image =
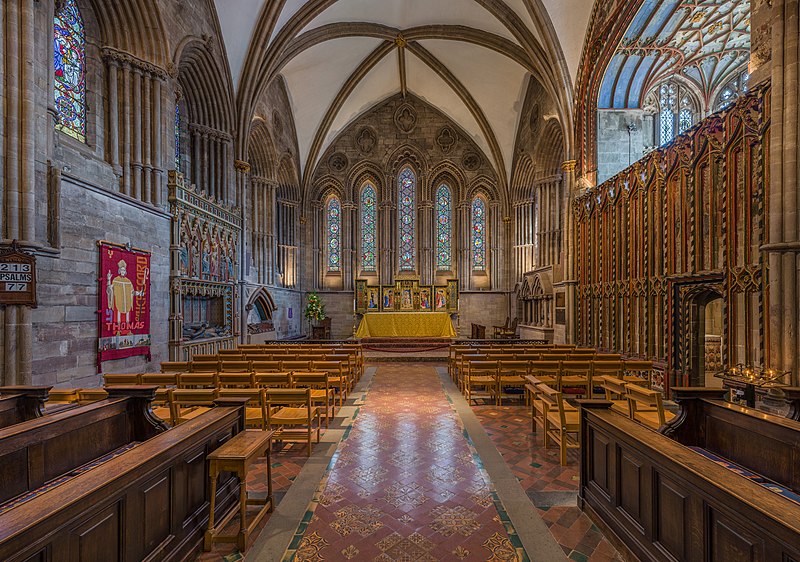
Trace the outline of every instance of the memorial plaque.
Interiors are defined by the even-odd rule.
[[[36,308],[36,260],[34,256],[21,251],[15,241],[10,247],[0,250],[0,305],[26,305]]]

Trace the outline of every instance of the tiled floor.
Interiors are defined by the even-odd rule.
[[[570,560],[581,561],[603,562],[622,560],[615,548],[604,538],[602,533],[574,503],[579,486],[578,462],[578,451],[569,450],[567,467],[560,467],[557,447],[544,448],[540,427],[535,435],[531,433],[531,419],[526,407],[520,405],[500,406],[502,407],[474,405],[473,409],[490,438],[536,506],[552,534]]]
[[[514,530],[496,496],[492,491],[463,432],[460,420],[445,396],[435,369],[424,365],[388,364],[379,366],[367,397],[350,432],[340,446],[320,490],[286,555],[285,560],[305,561],[370,560],[380,561],[491,560],[528,560]]]

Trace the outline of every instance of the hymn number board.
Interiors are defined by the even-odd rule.
[[[35,257],[19,250],[15,243],[9,248],[0,251],[0,305],[28,305],[36,308],[36,268]]]

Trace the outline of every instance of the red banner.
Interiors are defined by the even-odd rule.
[[[150,328],[150,253],[100,243],[101,271],[99,282],[100,309],[99,314],[98,370],[101,373],[101,362],[139,355],[146,355],[149,362],[151,341]]]

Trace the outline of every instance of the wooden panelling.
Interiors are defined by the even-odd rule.
[[[585,438],[581,453],[581,480],[579,503],[639,559],[661,561],[787,562],[800,560],[800,505],[762,486],[727,469],[666,435],[654,431],[610,410],[611,403],[604,401],[581,401],[581,431]],[[749,427],[755,416],[762,425],[756,434],[774,437],[783,434],[783,442],[800,449],[800,423],[761,413],[755,414],[718,405],[708,400],[688,400],[684,395],[674,432],[678,436],[705,442],[704,420],[696,417],[706,411],[714,415],[717,407],[723,407],[725,416],[740,416],[739,420],[724,418],[731,433],[737,427]],[[756,436],[739,444],[734,452],[748,446],[755,449],[769,445],[769,441]],[[758,472],[761,465],[749,467]]]
[[[710,528],[708,534],[710,538],[709,551],[709,559],[713,562],[765,562],[764,555],[763,541],[757,537],[745,531],[743,527],[730,519],[722,517],[714,510],[710,508],[708,516]]]
[[[677,560],[684,560],[687,550],[685,525],[687,520],[687,507],[688,493],[675,481],[659,472],[655,474],[655,497],[654,506],[656,526],[656,532],[653,538],[658,543]]]
[[[119,512],[121,507],[118,502],[97,512],[78,524],[71,530],[69,541],[71,558],[79,562],[88,562],[102,560],[109,562],[119,561],[124,559],[120,550],[121,542],[121,530]]]
[[[143,510],[144,514],[143,521],[143,546],[145,552],[150,552],[158,546],[164,539],[170,535],[172,503],[170,498],[171,480],[170,471],[166,471],[144,485],[142,492]]]

